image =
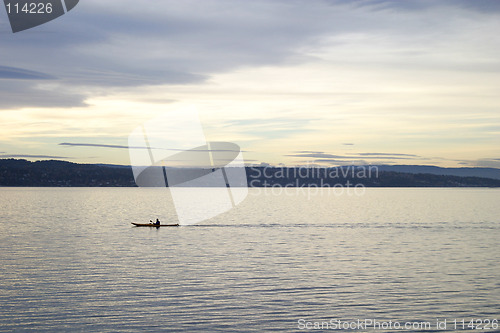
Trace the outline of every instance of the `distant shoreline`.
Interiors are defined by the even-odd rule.
[[[357,186],[381,188],[405,188],[496,188],[500,187],[500,169],[484,168],[445,168],[421,166],[349,166],[325,168],[311,167],[293,167],[251,166],[245,167],[247,178],[247,186],[253,188],[271,188],[275,187],[294,188],[333,188],[337,187],[352,188]],[[100,164],[79,164],[70,162],[53,160],[32,162],[21,159],[0,159],[0,187],[136,187],[132,167]],[[196,174],[200,169],[192,169],[184,168],[183,172]],[[163,178],[161,184],[152,187],[166,187]],[[495,178],[476,176],[482,174],[490,175]],[[397,170],[406,170],[402,172]]]
[[[150,187],[128,186],[62,186],[36,186],[22,185],[14,186],[4,185],[0,185],[0,188],[169,188],[169,186],[163,187],[156,187],[152,186]],[[391,188],[395,189],[400,188],[419,188],[426,189],[434,188],[438,189],[440,188],[444,189],[449,188],[477,189],[485,189],[487,188],[496,189],[500,188],[500,186],[365,186],[365,188]],[[288,186],[288,188],[295,189],[303,188],[316,189],[322,190],[335,189],[332,187],[306,186]],[[265,186],[248,186],[248,188],[273,189],[272,186],[263,187]],[[215,186],[211,188],[228,188],[226,187],[217,187]],[[206,187],[191,187],[194,188],[208,188]],[[348,186],[343,188],[348,189]],[[354,189],[356,187],[349,187]],[[183,187],[181,186],[175,186],[178,187]]]

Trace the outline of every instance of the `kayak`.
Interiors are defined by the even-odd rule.
[[[131,223],[134,225],[138,227],[176,227],[180,225],[178,224],[158,224],[160,225],[149,223],[145,224],[137,223]]]

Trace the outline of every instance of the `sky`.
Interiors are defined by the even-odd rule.
[[[455,0],[425,1],[368,0],[350,1],[316,0],[142,0],[82,0],[72,11],[46,24],[13,34],[4,8],[0,8],[0,158],[58,159],[81,163],[129,164],[128,136],[138,126],[165,113],[193,107],[197,109],[207,141],[224,141],[239,144],[247,164],[300,165],[405,164],[450,167],[500,167],[500,0]]]

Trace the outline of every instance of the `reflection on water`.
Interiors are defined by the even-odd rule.
[[[500,189],[367,189],[365,196],[276,196],[254,191],[238,208],[198,225],[170,228],[134,228],[130,222],[146,222],[157,217],[164,222],[174,222],[176,217],[167,192],[161,189],[118,188],[88,189],[77,188],[51,189],[2,188],[0,192],[0,331],[14,330],[123,332],[143,329],[151,331],[296,331],[300,320],[317,321],[335,319],[348,321],[369,318],[397,321],[430,321],[434,324],[436,319],[499,318],[500,301],[500,251]]]

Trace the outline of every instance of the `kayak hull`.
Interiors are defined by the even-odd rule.
[[[178,224],[158,224],[160,225],[149,223],[145,224],[137,223],[132,223],[134,226],[139,227],[176,227],[180,225]]]

